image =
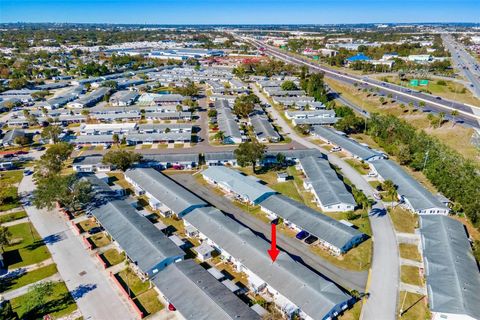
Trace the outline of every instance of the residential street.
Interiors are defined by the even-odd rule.
[[[96,319],[100,320],[109,319],[136,319],[135,314],[108,276],[95,257],[83,245],[79,237],[74,234],[67,221],[57,210],[39,210],[32,206],[25,206],[26,212],[40,235],[46,243],[61,276],[75,299],[84,319]],[[31,175],[23,178],[19,186],[19,193],[23,195],[29,194],[34,188]]]
[[[362,314],[362,319],[373,320],[382,319],[386,320],[395,318],[398,293],[399,279],[399,253],[392,223],[383,204],[380,202],[375,204],[370,213],[370,220],[373,237],[373,257],[369,280],[365,291],[371,294],[366,302]],[[344,176],[349,179],[352,183],[368,197],[373,197],[374,190],[371,186],[357,171],[344,161],[334,154],[329,152],[305,138],[298,135],[286,122],[280,115],[277,109],[270,107],[268,109],[274,119],[283,130],[292,140],[302,144],[307,147],[317,149],[328,156],[329,161],[340,168]],[[252,84],[253,92],[260,97],[262,103],[270,104],[265,96]]]

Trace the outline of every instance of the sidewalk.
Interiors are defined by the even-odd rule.
[[[28,217],[24,217],[26,218],[23,218],[1,224],[2,227],[8,227],[13,226],[19,224],[26,223],[30,221]]]
[[[16,208],[0,212],[0,215],[7,215],[7,214],[19,212],[24,211],[24,208],[22,207],[18,207]]]
[[[33,283],[24,286],[20,288],[2,293],[3,298],[6,300],[10,300],[19,296],[26,294],[29,290],[32,287],[37,284],[38,284],[50,281],[59,282],[57,281],[62,281],[60,274],[56,273],[56,274]]]

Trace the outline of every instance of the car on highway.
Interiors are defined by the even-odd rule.
[[[305,239],[304,242],[309,245],[311,245],[318,241],[318,238],[312,235],[311,235]]]
[[[306,231],[303,230],[301,231],[300,232],[296,234],[296,238],[299,240],[303,240],[309,236],[310,234]]]

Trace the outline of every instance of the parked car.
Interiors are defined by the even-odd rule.
[[[337,152],[342,150],[341,147],[335,147],[331,149],[331,152]]]
[[[176,309],[173,304],[169,303],[168,308],[169,311],[176,311]]]
[[[296,238],[299,240],[303,240],[309,236],[309,233],[306,231],[303,230],[301,231],[298,233],[297,232]]]
[[[372,171],[371,170],[368,174],[368,177],[376,177],[377,175],[378,174]]]
[[[103,227],[94,227],[92,228],[87,232],[91,235],[98,233],[104,230]]]
[[[311,235],[305,239],[304,242],[309,245],[311,245],[317,241],[318,241],[318,238],[312,235]]]
[[[26,176],[28,176],[34,173],[30,170],[26,169],[23,171],[23,175]]]

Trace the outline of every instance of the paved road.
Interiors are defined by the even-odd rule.
[[[311,70],[324,72],[326,77],[352,85],[356,83],[377,90],[381,94],[385,96],[391,94],[399,101],[407,104],[412,101],[419,109],[420,102],[425,103],[424,109],[436,113],[442,112],[449,114],[454,110],[458,111],[459,115],[455,118],[466,125],[480,129],[480,106],[474,106],[440,98],[433,95],[413,90],[398,85],[369,78],[365,76],[363,77],[348,74],[322,66],[313,63],[306,58],[299,58],[279,49],[252,38],[243,38],[256,46],[265,48],[266,53],[278,59],[294,64],[308,66]]]
[[[395,319],[399,280],[399,254],[396,239],[391,220],[386,213],[384,205],[380,202],[374,205],[369,216],[373,238],[373,256],[370,275],[369,284],[366,291],[371,294],[363,309],[362,315],[362,319],[373,320],[381,319],[384,320]],[[373,198],[374,191],[370,184],[353,168],[340,158],[308,140],[304,137],[298,135],[286,122],[280,115],[277,109],[273,107],[268,109],[272,116],[288,135],[293,140],[304,145],[305,147],[318,149],[323,153],[328,155],[328,160],[333,164],[339,167],[344,175],[360,190],[368,197]],[[252,85],[253,92],[261,99],[262,103],[268,103],[268,101],[263,93],[259,92],[256,86]]]
[[[61,276],[75,299],[84,319],[96,319],[100,320],[109,319],[136,319],[133,311],[100,265],[98,260],[85,249],[79,237],[73,233],[67,222],[57,210],[39,210],[32,206],[25,206],[26,212],[40,235],[44,239]],[[19,193],[24,195],[29,193],[35,188],[31,176],[23,177],[19,187]]]
[[[451,54],[453,64],[468,81],[467,87],[476,97],[480,98],[480,63],[466,51],[463,45],[455,41],[455,39],[451,35],[444,34],[442,37],[443,42]]]
[[[291,255],[294,259],[299,261],[314,271],[323,275],[339,285],[347,289],[354,289],[361,292],[364,291],[367,278],[367,272],[357,272],[345,270],[337,267],[310,251],[306,245],[293,238],[284,235],[280,233],[277,236],[277,244],[280,249]],[[195,178],[189,174],[174,174],[171,177],[183,186],[191,191],[220,210],[231,215],[235,219],[249,228],[260,236],[270,240],[270,225],[245,212],[232,204],[230,199],[217,195],[206,187],[196,182]]]

